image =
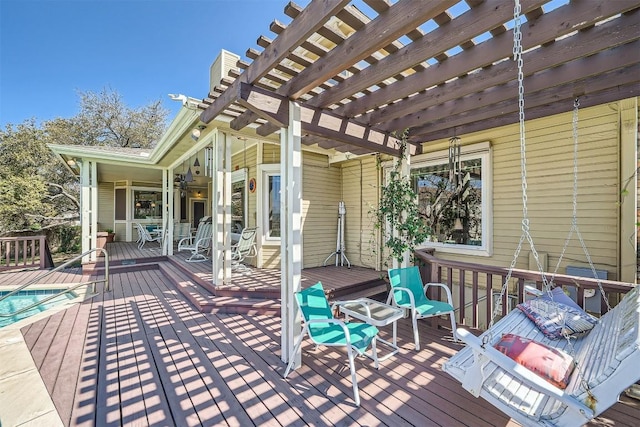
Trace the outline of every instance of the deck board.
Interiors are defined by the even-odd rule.
[[[258,425],[370,425],[516,426],[514,422],[481,399],[475,399],[453,379],[440,370],[441,364],[462,346],[452,341],[450,330],[433,328],[428,320],[419,322],[421,350],[415,352],[410,319],[401,319],[398,330],[399,354],[385,361],[377,371],[370,359],[356,358],[356,366],[362,402],[361,408],[353,405],[350,373],[343,349],[322,349],[317,352],[308,340],[303,344],[302,367],[283,380],[284,365],[280,359],[280,317],[267,315],[205,314],[198,312],[160,271],[154,270],[113,272],[111,284],[113,290],[21,329],[64,424],[73,426],[148,425],[228,425],[235,426]],[[616,404],[590,425],[640,425],[639,408]],[[381,328],[381,337],[390,339],[391,327]]]

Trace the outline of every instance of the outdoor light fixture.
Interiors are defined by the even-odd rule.
[[[205,129],[207,127],[203,125],[199,125],[198,127],[192,130],[191,136],[194,141],[198,141],[201,135],[201,131]]]
[[[67,165],[73,168],[74,167],[77,165],[77,162],[75,158],[71,158],[66,161]]]

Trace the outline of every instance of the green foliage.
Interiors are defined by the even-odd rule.
[[[403,177],[400,170],[402,161],[405,157],[405,153],[407,142],[407,130],[400,136],[402,157],[395,160],[394,167],[390,173],[386,184],[381,187],[380,203],[373,211],[375,223],[375,229],[379,231],[385,246],[388,250],[390,259],[395,259],[401,263],[407,250],[412,256],[415,248],[429,238],[430,230],[420,215],[417,202],[417,196],[408,177]],[[388,259],[384,264],[388,264]]]
[[[44,232],[54,238],[56,228],[65,227],[75,224],[79,218],[79,181],[46,145],[51,144],[135,147],[147,148],[154,145],[164,133],[168,111],[163,108],[160,100],[138,109],[132,109],[125,106],[120,95],[113,90],[104,90],[98,94],[87,92],[80,93],[80,112],[72,118],[58,118],[43,122],[39,128],[32,119],[17,125],[7,124],[5,129],[0,129],[0,235],[14,235],[36,231]],[[65,248],[77,246],[75,237],[68,236],[61,240]],[[77,227],[71,227],[64,233],[79,233]]]

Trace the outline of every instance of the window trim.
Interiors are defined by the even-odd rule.
[[[493,255],[493,197],[492,148],[490,142],[486,141],[461,147],[461,158],[464,160],[472,158],[480,158],[482,163],[482,203],[481,207],[482,215],[482,246],[463,245],[440,242],[425,242],[417,248],[434,248],[441,252],[464,255],[483,256],[487,257]],[[410,169],[419,168],[448,161],[448,149],[435,152],[427,153],[411,157]]]

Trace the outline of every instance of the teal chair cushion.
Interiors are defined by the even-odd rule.
[[[399,287],[408,288],[413,295],[417,311],[421,316],[434,315],[441,312],[448,312],[453,310],[453,307],[447,303],[435,300],[431,300],[426,297],[419,269],[416,265],[412,267],[395,269],[389,270],[389,276],[392,289]],[[394,290],[394,297],[398,306],[405,307],[410,307],[411,303],[408,294],[403,291]]]
[[[312,320],[333,319],[333,314],[331,308],[323,290],[322,283],[320,282],[295,294],[300,308],[306,322]],[[346,338],[343,328],[337,324],[317,322],[319,323],[309,323],[308,328],[309,334],[317,344],[340,345],[346,345]],[[378,334],[378,329],[374,326],[363,323],[344,322],[349,332],[352,346],[356,348],[359,352],[364,352],[373,339]]]

